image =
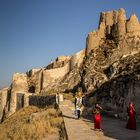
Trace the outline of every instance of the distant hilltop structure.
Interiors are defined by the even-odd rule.
[[[87,44],[86,51],[87,55],[92,49],[94,49],[100,45],[101,41],[101,40],[110,39],[116,40],[118,42],[123,39],[126,37],[124,36],[128,36],[132,33],[137,34],[139,34],[140,30],[140,24],[136,15],[135,14],[133,15],[128,19],[126,19],[125,10],[121,8],[117,12],[116,10],[107,12],[103,12],[100,14],[100,18],[98,30],[90,32],[87,38]]]
[[[8,111],[8,115],[12,114],[21,107],[28,106],[29,104],[29,97],[32,95],[36,96],[54,94],[58,92],[68,93],[69,92],[74,92],[81,88],[83,92],[90,96],[86,98],[87,112],[94,106],[95,101],[102,103],[106,109],[114,113],[118,113],[121,118],[125,117],[126,113],[126,108],[130,100],[133,100],[136,105],[136,111],[140,109],[140,105],[138,101],[140,100],[140,80],[140,25],[139,20],[135,14],[128,19],[126,19],[125,10],[121,8],[122,9],[106,12],[102,12],[100,15],[99,25],[97,30],[89,33],[86,40],[86,48],[77,53],[72,56],[60,56],[53,62],[52,62],[47,66],[43,68],[37,69],[32,69],[26,73],[14,73],[12,81],[11,86],[0,90],[0,94],[1,116],[5,105]]]

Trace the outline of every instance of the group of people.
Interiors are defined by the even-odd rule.
[[[129,105],[127,109],[128,117],[128,121],[126,127],[126,128],[136,130],[136,125],[135,112],[135,108],[133,103],[132,100],[129,104]],[[101,113],[100,113],[103,109],[97,102],[95,105],[95,109],[93,111],[94,117],[93,115],[94,124],[94,128],[95,130],[99,130],[102,131],[101,126]],[[82,92],[78,92],[76,95],[74,103],[75,105],[75,114],[77,117],[78,120],[80,117],[81,111],[83,107]]]

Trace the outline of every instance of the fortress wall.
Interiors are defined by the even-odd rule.
[[[83,61],[84,56],[85,58],[85,50],[86,49],[82,50],[79,52],[73,55],[70,60],[70,70],[72,70],[77,64],[78,68]]]
[[[43,87],[41,88],[44,88],[49,85],[49,84],[54,82],[54,81],[63,77],[70,71],[70,65],[68,62],[64,67],[52,69],[48,69],[47,71],[47,69],[43,71]]]
[[[28,88],[27,75],[23,73],[16,73],[13,75],[12,84],[12,93],[13,93],[28,92]]]
[[[36,73],[42,69],[32,69],[27,72],[27,76],[30,77],[32,76]]]
[[[31,88],[29,87],[34,86],[35,88],[35,93],[40,93],[42,86],[42,71],[43,71],[41,68],[40,70],[35,72],[32,76],[28,78],[28,88]]]
[[[109,35],[115,38],[117,37],[121,37],[121,36],[125,35],[126,31],[126,17],[125,10],[121,8],[122,9],[117,10],[117,11],[115,10],[101,13],[100,16],[99,27],[101,23],[104,22],[105,24],[106,35]]]
[[[90,32],[88,35],[86,42],[86,56],[92,49],[96,49],[99,45],[101,39],[100,36],[99,37],[97,32]]]
[[[12,84],[11,96],[10,105],[10,114],[12,114],[16,111],[17,103],[17,93],[27,93],[28,91],[28,90],[27,75],[22,73],[16,73],[13,75]]]
[[[136,15],[132,15],[128,21],[127,22],[127,30],[126,28],[127,32],[128,33],[138,31],[140,31],[140,26],[139,21]]]
[[[2,88],[4,89],[0,90],[0,101],[1,99],[0,105],[1,103],[0,108],[1,106],[0,111],[0,119],[2,116],[4,107],[7,105],[7,100],[8,92],[8,88]]]

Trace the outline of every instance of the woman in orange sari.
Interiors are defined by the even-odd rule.
[[[101,130],[101,119],[100,110],[102,110],[102,107],[100,106],[96,103],[95,105],[95,109],[93,113],[94,113],[94,127],[95,131],[96,129]]]
[[[129,108],[128,106],[127,111],[129,117],[126,128],[136,130],[136,125],[135,112],[135,108],[133,103],[132,100],[129,104]]]

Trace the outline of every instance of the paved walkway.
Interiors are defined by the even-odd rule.
[[[80,119],[78,120],[74,115],[72,110],[73,106],[70,101],[66,100],[68,101],[64,101],[63,104],[60,105],[60,108],[63,114],[65,125],[68,137],[68,140],[96,140],[96,139],[98,140],[96,136],[90,128],[85,122]]]
[[[73,109],[73,104],[70,102],[72,101],[65,100],[65,101],[61,103],[60,108],[62,111],[64,119],[66,129],[68,137],[68,140],[132,140],[130,139],[136,140],[140,140],[140,126],[139,125],[137,130],[138,131],[130,130],[126,129],[125,126],[126,122],[122,121],[121,121],[118,119],[103,117],[102,120],[102,124],[103,132],[93,130],[93,126],[94,126],[92,117],[85,118],[78,120],[74,114]]]
[[[126,121],[122,121],[118,119],[113,118],[104,116],[102,116],[102,125],[103,133],[104,137],[108,137],[113,139],[114,140],[140,140],[140,123],[137,122],[137,130],[130,130],[125,128],[126,124]],[[91,128],[92,128],[94,124],[93,121],[93,117],[89,116],[91,117],[89,117],[85,119],[82,120],[85,121],[86,124]],[[97,133],[96,131],[95,133]]]

